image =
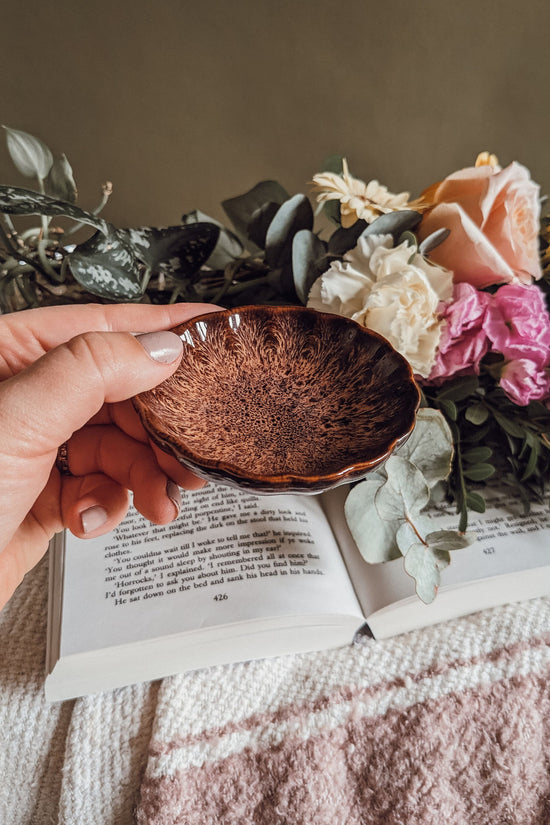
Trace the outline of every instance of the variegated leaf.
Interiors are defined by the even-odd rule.
[[[125,239],[127,243],[133,250],[136,258],[152,272],[162,272],[176,278],[192,278],[210,257],[216,246],[220,233],[220,227],[211,223],[200,222],[192,224],[160,228],[145,228],[118,230],[118,236]]]
[[[51,151],[43,141],[29,133],[4,126],[6,133],[7,145],[10,156],[14,164],[20,173],[27,177],[36,177],[44,180],[50,171],[53,161],[53,157]]]
[[[45,189],[47,194],[72,204],[76,203],[77,193],[72,167],[64,154],[55,159],[45,182]]]
[[[74,204],[23,188],[0,185],[0,212],[19,215],[32,215],[65,216],[86,224],[93,226],[101,232],[108,235],[115,231],[113,226],[104,220],[83,210]]]
[[[243,252],[243,245],[238,237],[219,222],[199,210],[194,210],[182,216],[182,224],[187,225],[202,223],[206,223],[213,224],[219,228],[219,236],[214,250],[205,263],[209,268],[216,270],[223,270],[228,264],[233,262],[241,256]]]
[[[144,290],[138,261],[125,233],[116,230],[108,235],[98,232],[85,242],[77,246],[68,257],[68,264],[75,280],[91,293],[110,300],[138,300],[142,295]]]

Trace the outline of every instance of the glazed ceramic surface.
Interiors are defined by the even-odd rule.
[[[262,493],[317,492],[362,477],[383,462],[393,450],[408,437],[413,428],[420,395],[407,362],[383,338],[345,318],[300,307],[272,307],[250,306],[199,316],[172,330],[181,336],[185,352],[176,373],[161,385],[136,397],[133,402],[151,438],[199,476]]]

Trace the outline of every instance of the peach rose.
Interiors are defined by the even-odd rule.
[[[538,238],[540,213],[539,188],[531,179],[528,169],[515,161],[503,169],[486,165],[460,170],[427,190],[422,196],[436,205],[423,216],[418,233],[421,241],[436,230],[444,227],[451,230],[449,237],[430,253],[430,258],[438,264],[453,271],[455,282],[467,282],[479,289],[498,283],[519,283],[528,284],[542,275],[538,251]]]

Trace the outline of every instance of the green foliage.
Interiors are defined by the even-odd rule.
[[[328,172],[339,175],[343,174],[343,155],[336,153],[327,157],[322,164],[321,168],[323,172]],[[323,204],[322,210],[326,217],[334,223],[340,225],[341,214],[340,213],[340,205],[338,201],[330,200]]]
[[[412,210],[401,210],[381,215],[374,221],[367,226],[363,233],[365,236],[372,235],[379,235],[390,234],[396,242],[404,233],[412,231],[421,221],[421,214]]]
[[[290,197],[283,187],[277,182],[268,180],[261,182],[242,195],[222,201],[222,206],[242,240],[251,251],[255,252],[264,247],[267,230],[280,205],[286,202]]]
[[[327,246],[318,236],[308,229],[304,228],[298,231],[294,236],[292,243],[292,269],[296,294],[301,303],[306,304],[310,290],[316,279],[328,269],[327,254]]]
[[[405,231],[420,219],[416,212],[403,212],[398,217],[385,215],[369,226],[362,220],[349,230],[338,229],[327,242],[314,231],[314,214],[309,199],[301,193],[291,197],[277,181],[264,180],[243,194],[221,203],[234,228],[229,228],[197,210],[184,214],[181,225],[164,228],[118,228],[99,216],[113,190],[110,182],[103,185],[101,202],[95,209],[85,210],[76,204],[77,189],[72,168],[65,154],[58,157],[37,137],[5,127],[8,150],[17,170],[35,181],[36,190],[0,185],[0,311],[5,312],[40,305],[96,300],[165,303],[181,300],[220,303],[230,306],[246,303],[306,303],[313,282],[329,267],[330,261],[354,247],[361,232]],[[11,216],[40,215],[40,225],[22,232],[17,229]],[[77,230],[84,231],[89,226],[96,232],[74,246],[67,243],[68,237]],[[328,160],[331,169],[342,171],[341,155]],[[52,218],[66,221],[63,226],[52,225]]]
[[[205,266],[213,270],[224,270],[226,266],[232,264],[242,256],[244,248],[242,243],[235,233],[227,229],[221,223],[198,210],[193,211],[183,215],[181,220],[184,225],[203,223],[213,224],[219,228],[219,233],[218,240],[214,249],[205,263]]]
[[[85,211],[70,202],[59,200],[48,195],[21,188],[8,186],[0,186],[0,211],[5,214],[14,215],[42,215],[51,217],[56,216],[65,216],[82,223],[91,225],[106,235],[112,230],[107,222],[93,214]]]
[[[455,452],[452,470],[448,483],[449,493],[455,502],[459,516],[459,530],[463,531],[467,529],[469,511],[484,512],[483,485],[495,477],[510,489],[510,495],[522,501],[527,513],[531,501],[541,501],[544,493],[545,480],[550,470],[550,411],[537,401],[522,407],[514,404],[496,384],[491,362],[486,368],[483,364],[480,376],[461,377],[449,382],[443,388],[423,387],[426,404],[441,411],[448,421],[453,437]]]
[[[66,156],[63,154],[54,160],[45,181],[45,190],[46,194],[72,204],[76,203],[77,195],[77,190],[72,168]]]
[[[197,210],[184,214],[179,225],[164,227],[118,228],[100,216],[113,190],[110,182],[103,183],[99,205],[86,211],[77,204],[77,188],[71,164],[65,155],[55,156],[42,140],[25,132],[4,127],[9,154],[17,170],[31,181],[28,188],[0,185],[0,313],[57,303],[85,302],[90,300],[165,303],[181,300],[220,303],[226,305],[307,303],[311,286],[329,267],[369,235],[391,235],[394,243],[409,242],[412,256],[427,255],[449,235],[446,229],[436,231],[419,245],[415,233],[422,214],[411,209],[388,212],[369,223],[358,219],[350,228],[342,228],[339,202],[329,199],[322,210],[336,225],[334,231],[316,230],[314,212],[306,194],[291,195],[276,181],[266,180],[222,204],[232,228]],[[469,512],[485,511],[484,486],[497,476],[528,509],[532,501],[541,500],[550,470],[550,411],[538,402],[519,408],[498,386],[504,357],[490,352],[483,361],[480,376],[461,376],[438,387],[424,387],[424,408],[418,413],[418,423],[409,441],[378,470],[352,489],[345,504],[348,524],[362,554],[371,563],[404,557],[405,570],[415,579],[418,596],[431,602],[452,551],[465,546]],[[456,504],[459,531],[437,531],[427,509],[441,490]],[[543,219],[540,240],[544,275],[539,286],[550,299],[550,219]],[[324,171],[343,172],[343,157],[335,154],[325,161]],[[13,221],[33,215],[39,216],[39,225],[20,230]],[[77,244],[67,242],[77,230],[81,235]]]
[[[310,203],[305,195],[298,194],[283,203],[273,217],[267,229],[265,241],[265,259],[268,266],[272,269],[279,269],[291,263],[293,242],[295,234],[302,230],[310,231],[313,227],[313,211]]]
[[[422,256],[428,256],[430,252],[442,243],[451,234],[449,229],[442,228],[433,232],[420,243],[418,251]]]
[[[9,154],[15,166],[22,175],[44,181],[50,172],[54,161],[51,151],[40,139],[25,132],[4,126]]]
[[[222,303],[229,307],[245,303],[306,303],[314,281],[329,268],[331,261],[341,257],[356,245],[360,235],[391,234],[395,240],[414,229],[422,217],[412,209],[382,215],[370,224],[360,220],[346,230],[339,225],[339,205],[334,202],[326,205],[339,227],[325,240],[314,228],[314,213],[309,199],[303,193],[292,196],[276,181],[264,180],[241,195],[224,200],[221,204],[232,224],[232,229],[196,210],[183,215],[181,225],[164,228],[117,228],[98,215],[107,203],[112,190],[110,182],[103,185],[101,202],[95,209],[85,210],[76,204],[77,189],[71,165],[64,154],[56,158],[43,141],[22,131],[5,128],[8,150],[16,168],[27,177],[36,179],[36,190],[0,185],[0,312],[56,303],[84,302],[91,300],[166,303],[178,300]],[[40,225],[22,232],[17,229],[11,216],[40,215]],[[88,226],[96,231],[74,246],[66,242],[75,230],[84,232]],[[325,170],[342,172],[342,155],[334,156],[326,160]],[[54,218],[65,222],[61,227],[52,223]]]
[[[72,168],[65,154],[55,158],[50,150],[40,139],[21,131],[5,128],[9,155],[20,173],[35,180],[38,191],[11,186],[0,186],[0,311],[5,312],[41,305],[92,300],[169,302],[181,295],[190,300],[201,300],[202,296],[193,287],[199,272],[209,261],[223,265],[241,255],[243,248],[237,237],[204,215],[204,220],[190,219],[175,227],[129,229],[117,228],[98,215],[112,192],[111,183],[104,184],[101,202],[95,210],[87,211],[76,205],[77,191]],[[42,225],[19,232],[11,216],[39,215]],[[96,232],[76,246],[67,244],[67,236],[84,227],[92,227]],[[72,224],[67,230],[51,225],[52,218],[67,218]]]
[[[384,468],[353,487],[345,502],[345,515],[351,533],[363,557],[370,563],[388,561],[403,556],[405,571],[415,579],[416,592],[424,602],[429,603],[434,599],[440,582],[440,573],[451,561],[451,551],[465,547],[472,542],[471,536],[453,531],[439,531],[427,508],[433,488],[448,477],[452,467],[453,447],[451,431],[442,414],[434,409],[422,408],[418,414],[415,429],[407,442],[385,462]]]

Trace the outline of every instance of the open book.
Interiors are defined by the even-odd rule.
[[[496,497],[484,515],[471,522],[470,529],[479,535],[475,545],[453,552],[451,565],[442,572],[442,586],[433,604],[424,605],[414,593],[414,581],[404,572],[402,559],[372,566],[363,561],[346,527],[343,510],[347,488],[339,488],[321,496],[258,496],[212,483],[200,491],[183,494],[183,508],[177,521],[167,526],[150,525],[134,509],[114,532],[96,539],[80,540],[67,533],[57,535],[50,550],[50,597],[47,661],[46,696],[52,702],[211,665],[350,644],[356,632],[367,625],[376,639],[386,637],[505,602],[550,594],[550,514],[547,508],[534,506],[529,517],[505,508],[507,503],[502,495]],[[436,514],[442,529],[456,529],[456,514],[442,509]]]

